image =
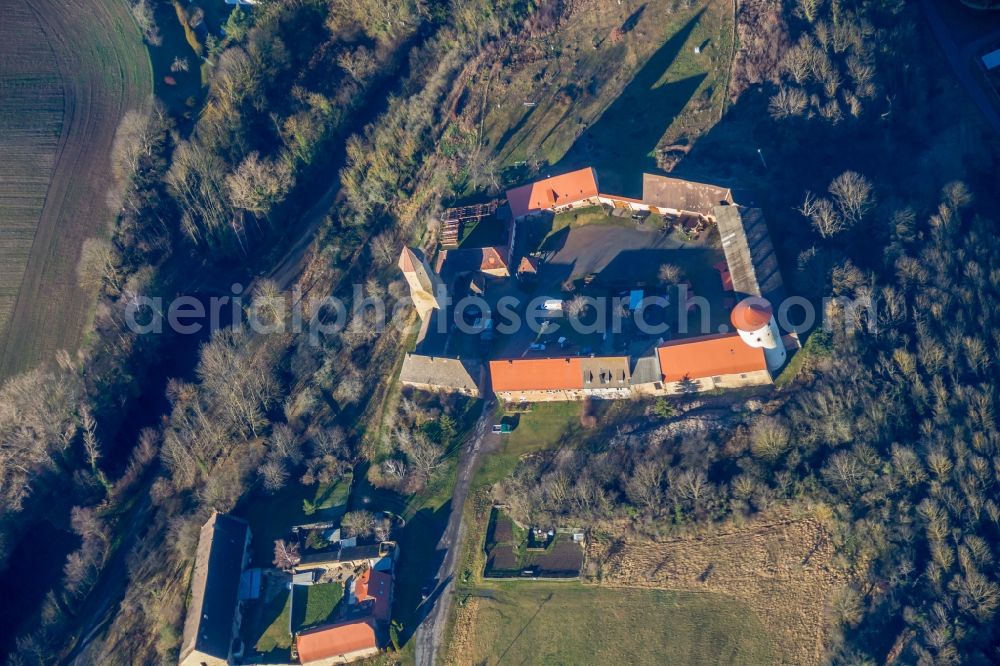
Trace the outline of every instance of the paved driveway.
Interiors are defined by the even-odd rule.
[[[541,269],[541,282],[557,284],[571,276],[582,277],[596,272],[602,282],[622,281],[632,284],[655,281],[660,264],[669,262],[700,272],[700,266],[712,270],[711,265],[723,257],[721,251],[706,247],[707,232],[697,241],[690,242],[682,240],[675,232],[665,235],[658,231],[649,231],[612,225],[589,225],[572,229],[568,228],[554,234],[545,244],[545,262]]]

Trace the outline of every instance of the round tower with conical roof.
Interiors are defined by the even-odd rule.
[[[770,304],[765,298],[751,297],[745,299],[736,305],[731,314],[731,321],[743,341],[750,347],[763,349],[768,370],[773,373],[785,363],[787,355],[785,347]]]

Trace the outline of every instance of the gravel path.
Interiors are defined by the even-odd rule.
[[[430,595],[426,603],[431,607],[422,610],[423,619],[415,634],[417,666],[433,666],[437,661],[438,653],[443,641],[454,592],[454,574],[461,548],[464,527],[462,523],[463,509],[480,456],[496,448],[499,443],[499,436],[493,434],[491,429],[494,412],[492,399],[484,404],[481,417],[461,452],[458,467],[457,477],[447,526],[438,544],[438,550],[445,551],[436,579],[436,586],[441,592]]]

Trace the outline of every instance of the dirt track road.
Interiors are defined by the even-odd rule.
[[[86,618],[79,628],[79,637],[69,654],[58,660],[61,664],[87,664],[86,660],[80,659],[89,645],[110,623],[118,609],[118,605],[125,592],[127,578],[120,573],[126,569],[129,555],[144,532],[137,527],[147,525],[153,507],[149,494],[145,492],[140,499],[129,522],[136,528],[126,531],[115,552],[104,566],[97,582],[85,601],[85,605],[80,611],[80,616]]]
[[[426,603],[432,606],[423,610],[423,619],[414,636],[417,666],[433,666],[437,661],[438,653],[443,640],[454,592],[454,574],[461,548],[463,531],[462,519],[464,506],[481,453],[494,449],[499,443],[499,437],[491,432],[493,413],[493,401],[489,400],[484,404],[482,413],[470,437],[462,449],[459,460],[455,487],[447,526],[438,544],[438,550],[445,551],[436,578],[436,587],[440,588],[440,592],[430,596]]]

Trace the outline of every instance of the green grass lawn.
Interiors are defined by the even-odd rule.
[[[637,224],[629,217],[622,218],[609,215],[601,204],[562,212],[555,215],[552,229],[553,233],[567,227],[575,228],[591,224],[601,224],[634,228]]]
[[[242,632],[245,640],[258,651],[267,655],[266,663],[288,662],[293,632],[331,622],[340,601],[344,595],[344,586],[338,583],[326,583],[310,586],[295,585],[291,593],[283,588],[262,607],[250,607]]]
[[[522,455],[549,448],[556,448],[562,442],[571,440],[581,428],[579,420],[581,405],[576,402],[554,402],[533,404],[531,411],[517,415],[517,427],[509,434],[501,437],[501,449],[484,457],[472,486],[494,483],[505,477],[513,470]]]
[[[337,606],[344,595],[344,587],[341,583],[332,582],[312,585],[293,585],[292,616],[292,633],[308,628],[324,624],[331,621]]]
[[[293,526],[306,523],[336,520],[345,512],[353,478],[350,472],[333,484],[304,486],[293,480],[283,489],[272,495],[253,493],[242,502],[235,513],[249,522],[252,536],[253,565],[258,566],[271,566],[274,549],[274,541],[286,537]],[[306,502],[311,504],[313,510],[308,514]]]
[[[256,640],[255,647],[258,651],[268,654],[288,650],[292,644],[292,640],[289,630],[289,618],[291,610],[291,595],[287,591],[274,599],[264,608],[261,623],[267,624]]]
[[[776,661],[767,636],[758,618],[743,604],[724,596],[715,594],[586,587],[575,583],[555,584],[519,582],[490,586],[489,597],[480,598],[474,632],[469,643],[473,664],[676,664],[713,666],[717,664],[772,664]]]

